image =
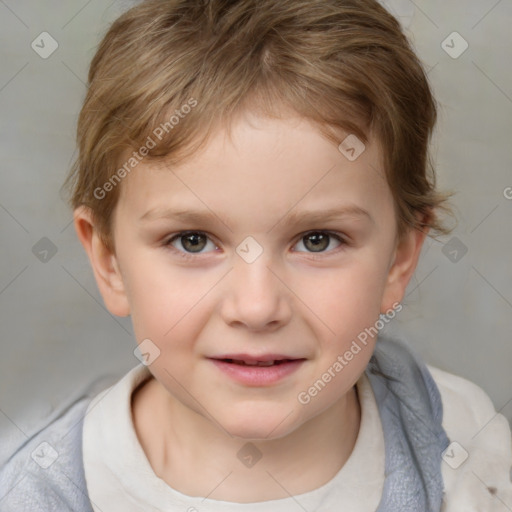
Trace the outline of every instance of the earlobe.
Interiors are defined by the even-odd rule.
[[[87,254],[92,267],[98,288],[103,298],[105,305],[110,312],[117,316],[126,316],[130,314],[130,309],[122,276],[116,256],[105,244],[101,238],[95,226],[93,216],[91,210],[85,206],[81,206],[74,211],[74,224],[77,235]]]
[[[411,227],[403,236],[397,244],[392,264],[389,270],[388,276],[381,304],[381,313],[385,313],[392,309],[394,304],[401,302],[403,298],[408,284],[416,268],[424,241],[428,233],[428,229],[419,230]]]

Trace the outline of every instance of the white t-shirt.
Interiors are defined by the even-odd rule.
[[[131,395],[138,385],[152,376],[147,367],[139,364],[115,384],[98,394],[90,403],[84,420],[83,439],[84,468],[89,497],[95,512],[181,511],[186,512],[263,512],[329,511],[338,510],[343,503],[343,509],[352,512],[375,512],[380,501],[384,482],[385,454],[383,433],[378,409],[372,389],[367,377],[363,374],[356,384],[361,407],[361,420],[359,433],[352,453],[340,471],[327,483],[313,491],[287,498],[256,503],[236,503],[188,496],[175,490],[155,474],[137,438],[131,415]],[[512,458],[510,428],[506,419],[496,412],[488,396],[476,385],[466,380],[433,367],[429,367],[441,394],[444,412],[443,426],[452,443],[445,454],[442,471],[445,488],[445,497],[442,512],[503,511],[512,510],[512,485],[510,481]]]

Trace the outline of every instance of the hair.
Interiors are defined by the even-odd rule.
[[[73,209],[83,205],[91,209],[96,228],[107,246],[113,248],[112,221],[123,178],[144,158],[176,163],[193,154],[219,125],[228,128],[235,116],[251,109],[271,117],[278,117],[288,110],[313,122],[326,137],[338,146],[341,131],[356,135],[365,145],[373,134],[382,147],[384,172],[394,199],[399,237],[409,228],[427,229],[446,235],[449,231],[439,220],[437,209],[451,210],[446,204],[449,194],[436,191],[435,176],[428,145],[437,119],[437,106],[428,81],[428,77],[396,18],[375,0],[146,0],[124,13],[110,26],[91,62],[88,78],[88,90],[79,117],[77,131],[78,155],[64,185],[71,188],[70,203]]]

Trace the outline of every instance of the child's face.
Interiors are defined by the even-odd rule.
[[[124,180],[114,220],[115,257],[114,274],[120,278],[115,293],[100,285],[108,307],[114,314],[131,314],[137,342],[150,339],[161,351],[149,368],[173,402],[221,426],[231,434],[247,438],[277,438],[291,432],[343,399],[365,369],[376,342],[371,338],[349,362],[343,357],[360,334],[400,300],[414,268],[423,237],[414,235],[397,247],[393,200],[381,167],[378,149],[373,141],[355,161],[351,162],[311,124],[297,119],[277,120],[246,118],[233,126],[233,143],[220,130],[202,151],[178,167],[167,168],[145,160]],[[266,368],[244,367],[215,359],[244,354],[256,358],[300,360]],[[170,239],[182,231],[200,232],[194,236]],[[319,379],[324,384],[316,394],[307,392]],[[315,219],[294,220],[309,211]],[[339,355],[343,358],[342,371],[335,370]],[[172,216],[175,211],[185,212],[189,217]],[[327,217],[326,210],[338,212]]]

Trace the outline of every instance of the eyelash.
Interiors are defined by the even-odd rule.
[[[349,244],[346,238],[335,232],[324,230],[312,230],[299,235],[295,245],[304,238],[312,234],[326,234],[340,242],[340,246],[329,251],[322,251],[318,253],[311,252],[307,253],[311,259],[321,259],[323,254],[330,253],[340,250],[349,245]],[[182,251],[175,248],[171,245],[175,240],[190,234],[196,234],[203,235],[213,242],[210,237],[206,232],[189,230],[176,233],[167,239],[163,243],[164,248],[171,250],[178,253],[182,257],[189,260],[198,258],[202,253],[191,253]],[[297,252],[305,252],[303,251],[294,251]]]

